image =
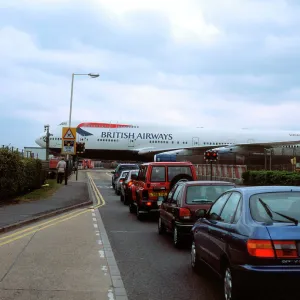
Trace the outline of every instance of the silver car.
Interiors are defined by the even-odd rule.
[[[119,178],[115,180],[115,193],[118,195],[120,195],[121,190],[121,186],[120,183],[123,182],[123,181],[128,173],[129,173],[130,170],[126,170],[122,171],[122,172]]]

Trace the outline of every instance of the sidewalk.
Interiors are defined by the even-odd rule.
[[[47,300],[51,299],[60,300],[96,300],[100,299],[107,300],[127,299],[114,296],[113,284],[110,270],[108,266],[108,258],[103,253],[104,248],[100,239],[98,228],[95,228],[95,223],[92,219],[97,217],[89,211],[78,216],[32,234],[0,247],[0,300]]]
[[[67,185],[62,184],[62,187],[57,191],[50,197],[46,199],[39,200],[31,202],[26,202],[18,204],[5,206],[0,207],[0,232],[3,227],[28,220],[60,209],[90,201],[88,192],[86,172],[78,171],[78,181],[76,181],[76,175],[72,174],[69,179]]]

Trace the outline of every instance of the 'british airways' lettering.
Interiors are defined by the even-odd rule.
[[[101,138],[116,139],[131,139],[138,140],[136,139],[145,140],[151,139],[160,140],[173,140],[173,136],[172,134],[148,133],[142,133],[134,134],[136,133],[117,132],[102,132],[101,134]]]

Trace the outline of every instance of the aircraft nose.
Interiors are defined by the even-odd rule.
[[[35,139],[35,143],[40,146],[40,137],[39,137]]]

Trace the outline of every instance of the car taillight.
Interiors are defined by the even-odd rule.
[[[297,244],[293,241],[273,241],[273,243],[269,240],[248,240],[247,244],[247,248],[250,255],[252,256],[264,258],[297,258],[298,256],[296,245]]]
[[[191,213],[189,209],[187,208],[180,208],[179,211],[179,217],[186,219],[189,219],[191,217]]]
[[[247,245],[248,253],[252,256],[266,258],[273,258],[275,257],[275,253],[270,240],[249,240],[247,241]]]
[[[273,241],[276,254],[277,257],[280,258],[297,258],[298,256],[296,244],[294,241]]]
[[[129,188],[132,184],[131,180],[129,183],[128,181],[128,183]]]
[[[122,181],[124,180],[120,179],[120,183],[124,182]]]

